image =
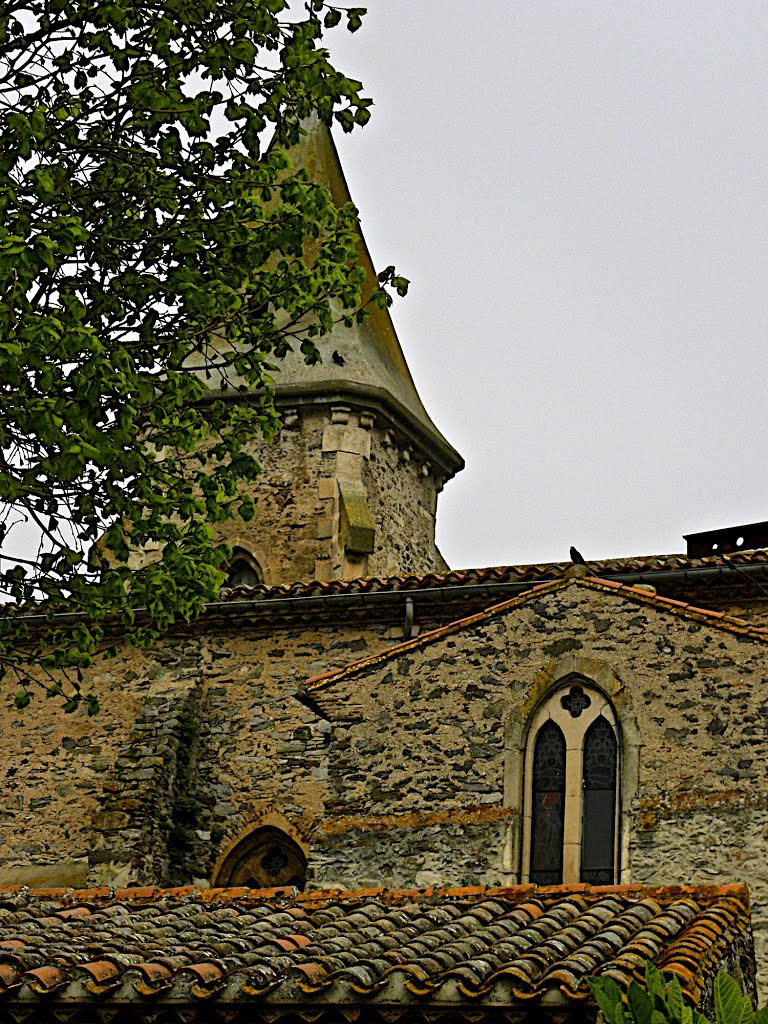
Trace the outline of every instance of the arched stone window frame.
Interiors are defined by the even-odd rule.
[[[504,806],[518,808],[520,826],[511,833],[503,857],[507,879],[511,883],[527,881],[529,876],[530,836],[526,828],[526,813],[530,816],[530,803],[526,803],[526,783],[529,776],[524,769],[535,715],[551,696],[560,691],[560,695],[580,679],[601,692],[608,700],[615,714],[619,729],[618,834],[618,864],[621,884],[631,883],[630,841],[631,837],[629,810],[637,795],[641,740],[631,689],[626,687],[610,662],[597,658],[570,652],[556,658],[544,667],[525,685],[522,679],[513,685],[516,690],[522,683],[528,696],[509,710],[505,730],[505,775]]]
[[[232,557],[228,566],[225,567],[228,574],[228,578],[223,585],[226,588],[233,588],[241,584],[237,581],[231,582],[229,576],[232,573],[239,562],[245,563],[255,574],[259,583],[268,585],[265,569],[260,559],[247,547],[240,544],[233,544],[232,549]],[[249,585],[258,585],[256,584],[246,584]]]
[[[532,844],[534,769],[534,756],[538,735],[546,723],[552,722],[559,728],[565,740],[565,787],[562,874],[562,884],[581,882],[581,872],[583,837],[583,798],[584,742],[590,727],[601,717],[611,726],[616,743],[617,769],[614,809],[613,884],[618,881],[620,870],[621,836],[621,790],[622,746],[619,722],[608,698],[584,676],[572,675],[547,695],[534,714],[529,727],[525,754],[524,775],[525,780],[521,882],[529,882]],[[588,699],[589,704],[575,715],[564,705],[574,693]]]
[[[259,874],[258,863],[271,847],[277,848],[283,855],[286,863],[276,876],[270,875],[255,880],[258,887],[269,888],[295,885],[299,890],[304,888],[309,855],[308,845],[296,833],[289,822],[281,815],[271,812],[243,830],[226,845],[217,858],[211,877],[213,887],[249,885],[248,876]]]

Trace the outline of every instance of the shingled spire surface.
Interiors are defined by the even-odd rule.
[[[281,363],[276,390],[279,400],[310,393],[320,396],[337,393],[340,398],[367,400],[383,406],[417,436],[450,476],[463,468],[463,461],[433,423],[420,399],[388,311],[372,309],[365,323],[348,328],[338,323],[329,334],[316,340],[323,361],[313,366],[306,365],[300,353],[291,353]],[[306,169],[312,180],[327,187],[338,206],[350,202],[351,198],[331,132],[317,117],[313,116],[304,122],[304,137],[291,153],[295,166]],[[365,301],[377,283],[377,276],[361,230],[358,225],[360,262],[367,275],[363,293]]]

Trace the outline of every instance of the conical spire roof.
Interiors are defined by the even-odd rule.
[[[450,478],[463,467],[463,460],[435,426],[422,403],[413,381],[388,311],[372,309],[369,317],[361,324],[348,328],[339,323],[329,334],[316,340],[323,361],[313,366],[306,365],[300,353],[289,353],[282,361],[276,378],[276,395],[282,402],[294,396],[313,394],[319,399],[325,395],[335,394],[342,400],[366,399],[375,406],[384,406],[397,422],[429,451]],[[303,123],[304,135],[291,154],[295,166],[305,168],[312,180],[326,186],[339,206],[352,200],[330,130],[315,115]],[[377,285],[377,276],[363,236],[358,225],[360,262],[366,274],[364,297]]]

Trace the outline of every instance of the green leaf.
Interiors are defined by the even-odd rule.
[[[347,28],[351,33],[356,31],[362,26],[362,18],[367,12],[366,8],[351,8],[347,10]]]
[[[715,979],[714,988],[715,1004],[717,1024],[741,1024],[744,998],[736,981],[726,973],[721,971]]]
[[[252,521],[256,513],[256,508],[255,503],[251,495],[245,495],[240,499],[239,513],[241,518],[246,522]]]
[[[658,996],[664,998],[664,982],[662,974],[650,959],[645,966],[645,985],[648,993],[651,997]]]
[[[31,698],[28,692],[24,690],[20,690],[14,697],[14,705],[17,709],[22,710],[27,707],[30,703]]]
[[[620,1024],[622,1016],[622,995],[618,984],[610,977],[599,976],[587,978],[593,995],[608,1024]]]
[[[666,998],[670,1016],[672,1020],[685,1024],[684,1019],[684,1005],[681,987],[677,976],[673,975],[667,986],[667,991]]]
[[[628,987],[627,996],[627,1003],[633,1018],[637,1024],[651,1024],[651,1016],[654,1008],[652,1000],[649,995],[645,992],[637,982],[633,980]]]

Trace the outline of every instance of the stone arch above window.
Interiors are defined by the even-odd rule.
[[[521,881],[545,885],[581,882],[611,884],[619,880],[619,807],[620,739],[618,721],[609,700],[585,678],[573,676],[550,692],[533,714],[528,732],[524,761],[524,792],[523,839]]]
[[[264,582],[264,574],[259,563],[249,551],[241,547],[235,547],[232,554],[232,558],[227,569],[227,578],[223,586],[227,588],[233,588],[237,586],[244,586],[251,587],[256,586]]]
[[[256,828],[238,843],[227,855],[213,881],[214,887],[241,886],[257,888],[269,888],[285,886],[294,886],[303,891],[306,881],[307,859],[300,847],[282,830],[269,826]]]

